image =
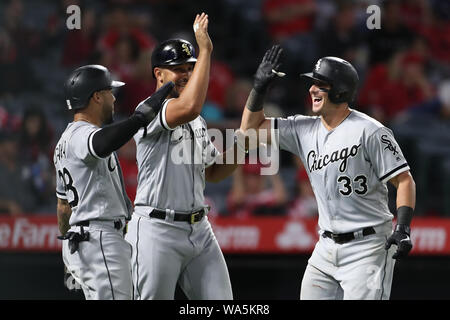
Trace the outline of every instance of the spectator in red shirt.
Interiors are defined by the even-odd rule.
[[[117,113],[127,117],[133,113],[138,104],[146,98],[153,94],[155,85],[155,80],[152,76],[152,71],[149,63],[151,58],[151,51],[147,50],[141,52],[134,66],[131,74],[121,78],[126,84],[118,95]]]
[[[317,58],[316,49],[316,42],[313,35],[316,12],[317,8],[314,0],[266,0],[263,5],[262,10],[263,16],[267,23],[268,31],[274,43],[279,43],[285,51],[285,56],[283,64],[286,69],[300,70],[309,69]]]
[[[423,68],[423,57],[414,52],[397,52],[390,60],[388,64],[380,63],[369,70],[368,75],[359,97],[359,106],[364,109],[383,124],[393,120],[397,116],[413,105],[417,104],[432,97],[432,90],[429,82],[425,75]]]
[[[125,36],[131,37],[136,42],[138,47],[142,50],[152,49],[155,45],[155,41],[154,37],[144,30],[138,23],[141,19],[133,19],[123,7],[116,6],[107,17],[107,27],[106,31],[100,40],[100,44],[101,50],[114,50],[115,47],[118,41]]]
[[[285,206],[287,199],[287,194],[283,182],[278,174],[270,176],[261,175],[262,164],[247,164],[237,168],[234,174],[232,188],[228,196],[227,203],[229,214],[241,218],[246,218],[253,215],[281,215],[285,214]]]

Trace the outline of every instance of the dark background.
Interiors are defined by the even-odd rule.
[[[301,280],[310,255],[225,255],[230,274],[234,296],[238,300],[298,300]],[[63,265],[60,253],[0,253],[0,299],[17,300],[39,299],[62,300],[77,300],[84,299],[83,294],[70,292],[63,285]],[[449,286],[450,282],[450,258],[439,256],[413,256],[396,263],[391,294],[391,300],[450,300]],[[185,299],[184,293],[177,288],[176,299]]]

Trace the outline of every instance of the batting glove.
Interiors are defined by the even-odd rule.
[[[406,257],[411,250],[413,246],[410,237],[410,227],[406,225],[400,224],[396,226],[396,227],[393,233],[387,240],[385,245],[385,249],[388,250],[391,246],[393,244],[397,245],[397,250],[393,256],[393,259],[400,259]]]
[[[283,50],[279,45],[275,45],[266,52],[258,68],[254,77],[254,83],[253,88],[259,93],[264,93],[272,82],[276,76],[282,77],[286,74],[277,71],[281,64],[279,62],[281,54]]]
[[[159,112],[162,106],[164,101],[171,92],[174,87],[175,86],[173,82],[168,82],[160,88],[152,95],[146,100],[137,107],[134,114],[141,116],[140,117],[143,121],[143,126],[147,126],[156,116]]]

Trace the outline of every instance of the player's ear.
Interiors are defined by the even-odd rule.
[[[102,96],[100,92],[98,91],[97,91],[93,93],[92,98],[96,103],[100,104],[102,99]]]
[[[157,67],[154,68],[154,73],[156,78],[158,82],[163,83],[163,70]]]

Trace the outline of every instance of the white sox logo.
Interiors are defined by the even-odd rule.
[[[182,46],[183,49],[182,50],[188,55],[186,56],[190,56],[192,55],[191,51],[189,47],[186,43],[183,43]]]
[[[381,138],[381,142],[387,145],[386,146],[384,149],[384,150],[388,149],[388,150],[393,152],[393,156],[394,155],[398,154],[398,152],[396,148],[392,143],[387,137],[387,135],[382,135]]]
[[[323,59],[319,59],[316,64],[315,67],[315,72],[318,72],[320,68],[321,60]]]
[[[324,156],[316,154],[315,150],[311,150],[308,154],[307,159],[307,164],[310,171],[311,172],[322,169],[328,165],[328,164],[342,160],[342,161],[339,167],[340,172],[344,172],[346,170],[348,159],[351,157],[355,157],[361,144],[357,145],[354,145],[350,148],[343,148],[342,150],[338,150],[334,151],[331,155],[326,154]]]

